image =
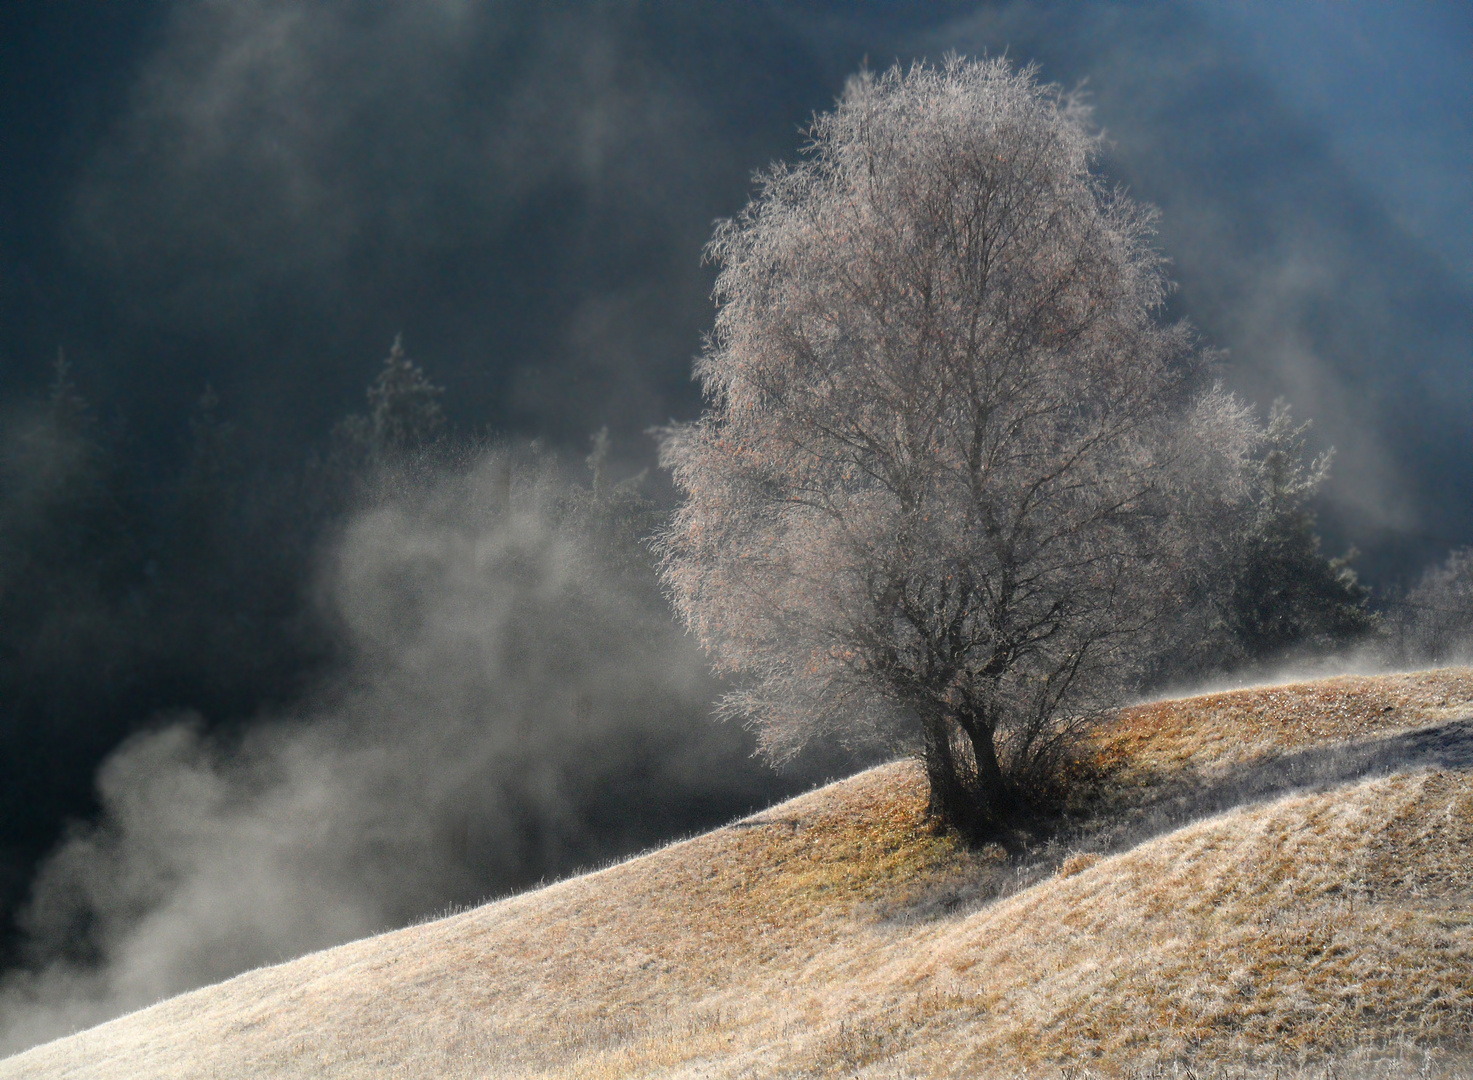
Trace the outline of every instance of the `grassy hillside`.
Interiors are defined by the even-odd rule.
[[[601,871],[458,915],[249,973],[0,1062],[0,1077],[312,1077],[935,1076],[1103,1074],[1227,1064],[1233,1074],[1316,1068],[1453,1072],[1473,1042],[1473,732],[1473,671],[1451,670],[1216,694],[1130,709],[1098,741],[1105,777],[1054,839],[970,852],[925,826],[923,777],[907,762],[885,766],[814,792],[734,825]]]

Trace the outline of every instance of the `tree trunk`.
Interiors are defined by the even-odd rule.
[[[933,819],[969,833],[973,830],[971,794],[958,771],[951,743],[947,720],[939,716],[926,721],[924,729],[924,759],[929,785],[929,798],[928,813]]]
[[[969,738],[977,768],[974,799],[979,822],[998,824],[1010,817],[1014,809],[1011,787],[1002,772],[996,751],[993,724],[975,723],[962,726]]]
[[[932,817],[970,836],[977,837],[1011,817],[1014,808],[1011,788],[1002,772],[996,751],[993,726],[979,720],[954,716],[936,716],[925,725],[925,762],[930,789],[928,811]],[[967,735],[973,754],[976,770],[965,775],[958,765],[951,741],[953,723]]]

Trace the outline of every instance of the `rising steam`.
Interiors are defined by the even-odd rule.
[[[101,821],[76,830],[40,873],[26,918],[31,965],[8,976],[0,993],[4,1051],[11,1051],[237,972],[395,926],[452,902],[467,902],[703,826],[794,788],[751,761],[743,732],[705,722],[712,688],[698,655],[675,629],[637,563],[617,558],[618,491],[598,497],[558,483],[547,468],[512,471],[506,453],[495,453],[468,470],[380,500],[350,520],[323,573],[323,589],[354,651],[351,674],[297,714],[264,720],[233,741],[209,737],[196,717],[175,716],[120,748],[100,771]]]

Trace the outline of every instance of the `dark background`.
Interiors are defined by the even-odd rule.
[[[859,64],[988,51],[1039,63],[1043,77],[1090,92],[1110,145],[1108,172],[1164,211],[1161,239],[1182,287],[1174,305],[1229,355],[1230,381],[1263,404],[1282,392],[1341,454],[1329,504],[1335,532],[1358,544],[1374,572],[1393,572],[1419,533],[1436,542],[1466,538],[1473,469],[1466,462],[1473,243],[1468,13],[1459,3],[1394,10],[1373,4],[555,3],[86,3],[6,4],[0,23],[0,392],[7,403],[40,392],[57,346],[67,347],[85,392],[105,412],[126,417],[138,455],[162,463],[179,455],[186,411],[208,381],[255,448],[294,456],[353,406],[394,333],[444,386],[453,420],[571,444],[606,423],[627,455],[648,455],[645,427],[697,409],[688,363],[711,314],[699,252],[714,220],[741,207],[751,171],[797,150],[800,124],[830,103]]]
[[[322,561],[353,505],[334,466],[333,426],[356,411],[395,334],[445,393],[444,408],[456,431],[541,442],[576,468],[594,430],[609,427],[619,477],[653,463],[647,428],[700,409],[688,370],[713,313],[701,250],[715,220],[741,209],[753,171],[799,151],[805,119],[830,105],[852,71],[957,52],[1038,62],[1041,78],[1086,91],[1106,137],[1105,172],[1163,211],[1160,239],[1180,286],[1170,314],[1190,318],[1223,357],[1224,380],[1262,407],[1283,394],[1338,458],[1320,509],[1328,549],[1359,548],[1362,575],[1385,592],[1473,534],[1473,17],[1465,4],[1267,3],[534,2],[314,0],[30,0],[0,6],[0,418],[6,441],[0,736],[0,894],[7,926],[68,819],[96,818],[95,769],[129,735],[187,708],[207,731],[246,731],[258,716],[296,709],[351,664],[341,627],[321,600]],[[658,771],[615,775],[585,820],[616,806],[628,826],[472,885],[495,891],[712,822],[820,776],[826,766],[775,779],[746,758],[744,736],[728,732],[700,749],[721,781],[653,798]],[[48,460],[32,440],[59,347],[67,352],[97,458],[93,494],[46,504]],[[200,527],[187,491],[202,462],[199,400],[207,385],[220,399],[215,413],[231,494]],[[4,937],[10,963],[24,946],[13,926]]]

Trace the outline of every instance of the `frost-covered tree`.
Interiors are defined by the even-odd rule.
[[[1150,242],[1155,214],[1109,189],[1090,168],[1098,145],[1077,102],[1005,63],[949,61],[854,78],[834,111],[815,118],[803,160],[765,172],[747,209],[719,226],[706,254],[718,267],[716,325],[696,366],[710,407],[700,421],[668,431],[662,457],[686,499],[660,540],[663,579],[676,607],[720,670],[739,678],[723,709],[752,723],[767,756],[785,760],[818,733],[888,738],[919,751],[929,775],[932,813],[965,829],[983,828],[1015,812],[1030,783],[1049,773],[1088,714],[1116,700],[1135,673],[1141,634],[1168,613],[1191,547],[1191,507],[1219,503],[1218,486],[1234,484],[1252,426],[1243,409],[1221,392],[1191,403],[1187,390],[1196,361],[1189,329],[1157,321],[1169,284]],[[1222,449],[1206,451],[1204,424]]]
[[[439,401],[444,389],[431,383],[419,366],[405,355],[400,337],[396,336],[383,368],[368,392],[373,437],[377,446],[389,451],[401,451],[418,448],[438,435],[445,421]]]
[[[1427,569],[1398,605],[1397,629],[1407,659],[1419,663],[1431,662],[1437,664],[1465,661],[1473,654],[1473,548],[1463,547],[1451,551],[1443,563]]]
[[[1230,568],[1231,585],[1223,602],[1223,620],[1235,644],[1251,660],[1263,660],[1293,649],[1332,649],[1366,636],[1378,626],[1375,615],[1368,609],[1369,589],[1360,583],[1350,564],[1354,553],[1336,558],[1323,554],[1311,502],[1329,475],[1331,452],[1308,458],[1305,434],[1310,424],[1294,425],[1288,404],[1281,400],[1274,403],[1267,427],[1261,430],[1255,450],[1246,463],[1248,497],[1243,534]]]
[[[422,368],[405,354],[401,337],[396,336],[379,374],[367,389],[368,415],[350,415],[337,426],[335,433],[341,444],[384,464],[427,449],[443,434],[445,418],[439,401],[445,391],[428,379]]]

